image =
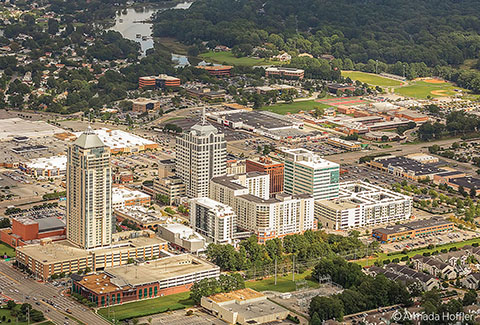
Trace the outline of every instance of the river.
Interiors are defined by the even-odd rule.
[[[161,6],[163,7],[156,7],[152,5],[141,7],[130,7],[118,12],[115,21],[115,25],[109,29],[114,30],[122,34],[123,37],[140,43],[141,47],[142,55],[145,55],[146,51],[154,46],[154,42],[152,36],[152,23],[141,23],[144,21],[148,21],[154,13],[170,9],[175,9],[180,10],[189,8],[193,2],[186,1],[179,3],[177,2],[169,7]],[[172,60],[179,62],[179,65],[188,65],[188,58],[182,55],[172,54]]]

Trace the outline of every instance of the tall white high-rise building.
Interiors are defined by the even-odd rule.
[[[191,128],[189,132],[184,133],[177,137],[175,150],[176,152],[176,175],[184,182],[186,189],[186,195],[191,198],[204,197],[208,197],[209,193],[209,181],[214,177],[222,176],[226,174],[226,142],[223,134],[205,120],[205,116],[203,115],[202,121]]]
[[[329,199],[338,197],[339,193],[339,164],[323,159],[318,155],[311,151],[299,148],[300,149],[289,149],[281,150],[285,153],[284,170],[284,192],[290,194],[301,194],[305,193],[313,196],[314,200]]]
[[[90,127],[68,147],[67,160],[67,176],[66,180],[67,194],[67,239],[74,244],[85,249],[90,249],[110,245],[112,240],[112,230],[114,226],[112,214],[112,179],[110,163],[110,151]]]

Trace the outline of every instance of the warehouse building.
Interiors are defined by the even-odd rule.
[[[150,149],[154,150],[158,148],[159,144],[155,142],[141,137],[131,133],[120,130],[113,130],[105,128],[93,130],[93,131],[100,139],[102,143],[109,147],[112,154],[119,153],[133,153],[142,151]],[[83,132],[76,132],[75,136],[79,137]]]

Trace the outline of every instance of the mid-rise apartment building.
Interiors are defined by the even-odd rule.
[[[346,182],[340,184],[340,190],[338,198],[331,200],[321,200],[315,201],[315,215],[323,225],[327,228],[338,230],[349,229],[405,220],[410,219],[412,212],[412,198],[408,196],[365,182],[360,181],[358,182]]]
[[[232,207],[236,214],[236,224],[239,229],[250,231],[255,233],[260,243],[264,243],[267,240],[275,238],[283,237],[290,234],[301,233],[309,229],[316,229],[316,225],[313,214],[314,212],[314,200],[310,195],[306,194],[291,195],[278,193],[271,197],[269,191],[269,175],[265,173],[256,172],[253,172],[242,175],[226,176],[213,178],[210,183],[210,198],[228,205]]]
[[[207,197],[191,199],[190,202],[190,225],[194,230],[213,242],[223,244],[231,243],[236,227],[236,216],[232,208],[229,206],[213,200]]]

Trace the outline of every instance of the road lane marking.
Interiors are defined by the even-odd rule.
[[[18,284],[20,284],[20,282],[19,282],[6,274],[0,271],[0,275],[1,274],[9,279],[14,282]]]

